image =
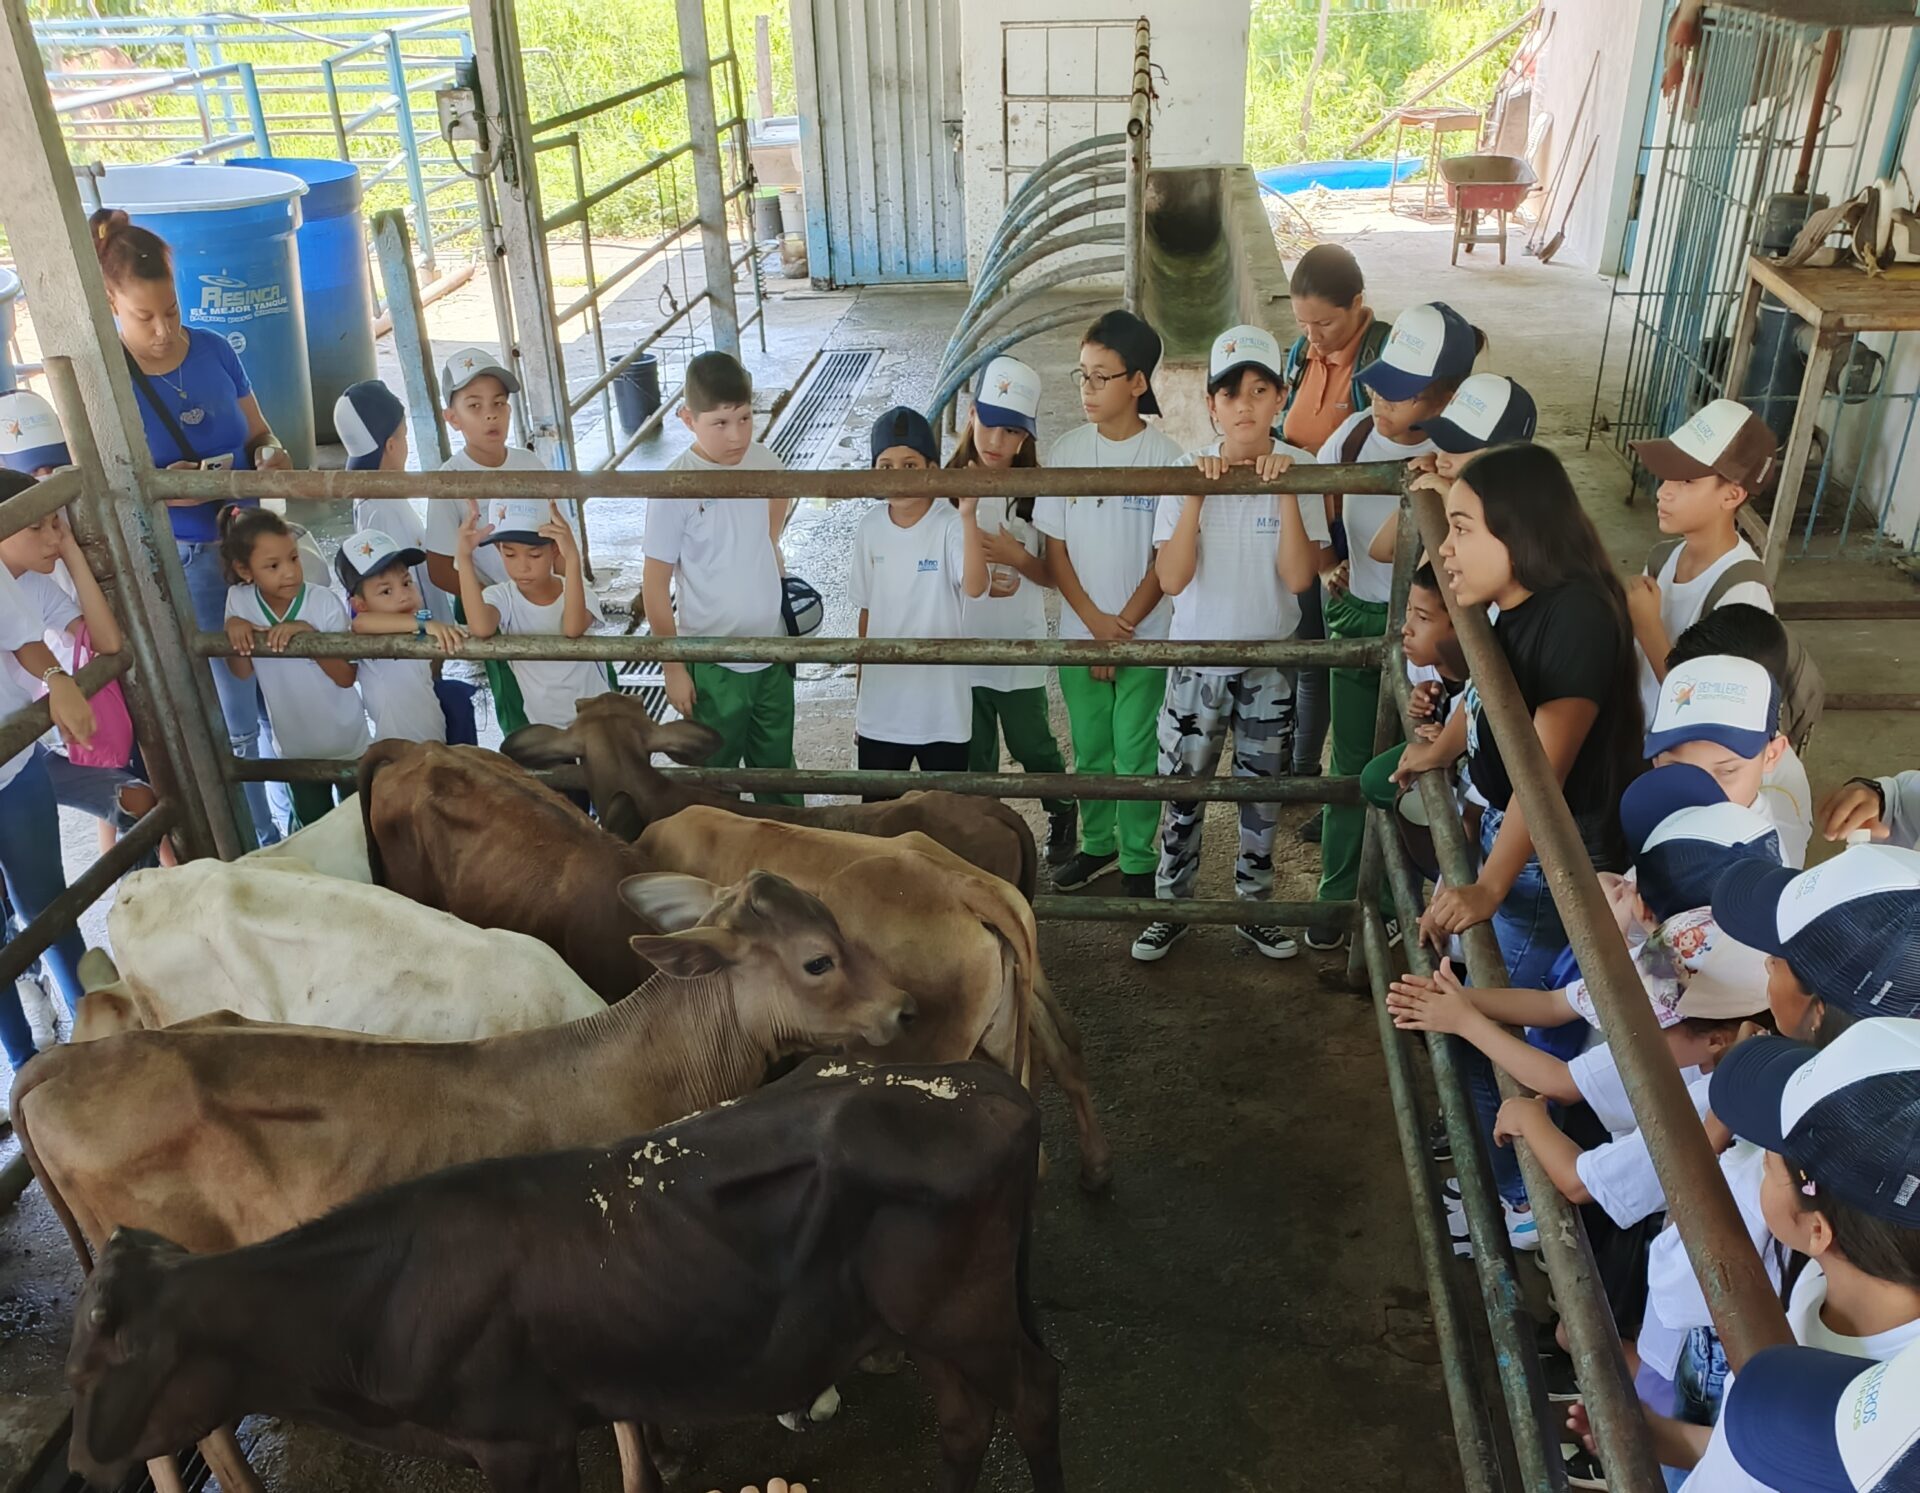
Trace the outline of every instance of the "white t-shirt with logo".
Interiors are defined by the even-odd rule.
[[[1386,605],[1390,598],[1393,565],[1372,560],[1369,547],[1381,528],[1398,515],[1401,500],[1399,494],[1346,494],[1343,498],[1343,520],[1349,547],[1349,592],[1357,599]],[[1375,430],[1369,431],[1355,459],[1361,462],[1404,461],[1438,449],[1427,439],[1409,445],[1390,441]],[[1359,422],[1373,418],[1365,411],[1350,415],[1321,446],[1315,460],[1326,464],[1344,461],[1344,445]],[[1308,521],[1308,534],[1316,539],[1325,531],[1323,502],[1318,509],[1319,527]],[[1313,510],[1303,494],[1303,519]]]
[[[645,557],[674,566],[676,632],[685,637],[780,637],[786,633],[781,611],[782,581],[771,535],[769,501],[661,498],[648,500],[643,544]],[[715,472],[785,470],[782,461],[764,446],[754,441],[737,465],[729,467],[707,461],[690,448],[669,464],[669,470]],[[740,673],[757,672],[770,666],[760,662],[731,662],[721,666]]]
[[[370,743],[363,701],[355,686],[338,686],[314,659],[278,657],[258,646],[253,656],[254,672],[265,700],[274,737],[282,756],[340,760],[360,757]],[[321,632],[351,633],[351,620],[344,603],[332,589],[306,581],[285,617],[275,618],[268,613],[254,584],[230,586],[225,616],[245,618],[255,629],[267,630],[280,621],[305,621]]]
[[[1739,539],[1730,550],[1693,579],[1682,584],[1673,580],[1685,545],[1679,546],[1668,556],[1655,579],[1659,583],[1661,620],[1671,644],[1703,614],[1705,601],[1716,580],[1732,565],[1760,557],[1744,539]],[[1767,586],[1751,580],[1731,587],[1718,601],[1718,606],[1740,603],[1757,606],[1771,613],[1775,609]],[[1659,702],[1659,682],[1643,652],[1640,659],[1640,685],[1645,720],[1650,727]]]
[[[1047,635],[1044,586],[1016,573],[1017,589],[1009,596],[962,597],[962,637],[994,639],[1044,639]],[[1013,503],[1003,498],[981,498],[976,519],[984,536],[1004,529],[1034,556],[1042,554],[1042,538],[1035,525],[1012,514]],[[968,670],[970,686],[1005,692],[1046,687],[1045,665],[973,665]],[[1002,568],[989,566],[990,577]]]
[[[1206,496],[1200,519],[1196,569],[1186,588],[1171,598],[1170,639],[1178,641],[1248,640],[1273,641],[1291,637],[1299,624],[1299,604],[1280,580],[1277,568],[1281,503],[1298,501],[1290,494]],[[1159,500],[1153,541],[1158,548],[1172,538],[1188,499],[1177,494]],[[1292,456],[1296,462],[1311,462],[1311,454],[1275,438],[1270,450]],[[1195,673],[1225,675],[1244,673],[1242,666],[1219,665],[1196,668]],[[1181,466],[1193,466],[1197,456],[1221,454],[1222,439],[1182,459]]]
[[[466,515],[465,505],[459,502],[435,501],[429,503],[425,527],[425,547],[429,552],[457,556],[459,528]],[[505,460],[500,467],[487,466],[474,460],[464,449],[451,457],[439,470],[452,472],[547,471],[546,466],[534,453],[521,447],[508,446]],[[484,585],[504,583],[507,578],[503,562],[491,546],[481,546],[475,550],[475,568]],[[572,500],[562,500],[558,506],[579,537],[580,521],[577,506]]]
[[[965,553],[964,525],[954,505],[937,500],[913,526],[904,528],[894,522],[884,501],[874,504],[862,518],[856,537],[848,584],[850,601],[868,613],[868,637],[953,638],[961,636]],[[971,740],[972,709],[968,667],[953,665],[868,665],[861,668],[855,723],[857,735],[864,739],[908,745]]]
[[[367,659],[359,661],[357,681],[365,708],[372,721],[372,740],[392,739],[419,742],[446,742],[446,720],[435,693],[430,661],[422,659]]]
[[[427,526],[413,500],[403,498],[355,499],[352,513],[356,529],[370,529],[385,533],[401,548],[430,549],[426,539]],[[431,583],[425,562],[410,568],[424,604],[436,621],[451,623],[454,617],[451,596]],[[459,504],[434,504],[435,508],[449,510],[455,514],[454,532],[457,536]]]
[[[605,664],[599,661],[513,660],[510,665],[521,692],[528,722],[562,728],[572,725],[579,701],[611,690]],[[498,612],[500,633],[529,636],[563,636],[566,600],[564,587],[554,601],[543,606],[530,601],[511,581],[487,587],[482,598]],[[585,605],[594,622],[604,618],[592,589],[585,589]]]
[[[45,627],[40,610],[4,565],[0,565],[0,655],[6,659],[5,667],[0,667],[0,719],[32,703],[37,696],[39,683],[18,666],[12,655],[15,650],[43,640]],[[0,789],[9,784],[26,764],[33,750],[32,744],[0,763]]]
[[[1133,595],[1153,565],[1155,518],[1160,499],[1154,496],[1121,497],[1037,498],[1033,522],[1044,536],[1066,543],[1075,574],[1094,605],[1102,611],[1117,615]],[[1184,465],[1184,452],[1161,430],[1151,425],[1127,441],[1110,441],[1089,423],[1062,437],[1049,452],[1048,463],[1055,467],[1156,468]],[[1131,634],[1135,640],[1165,639],[1171,616],[1170,600],[1163,597]],[[1088,639],[1091,635],[1079,616],[1062,601],[1059,635],[1064,639]]]

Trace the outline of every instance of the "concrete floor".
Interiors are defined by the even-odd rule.
[[[1329,988],[1333,962],[1311,956],[1271,965],[1223,930],[1200,930],[1163,966],[1139,967],[1124,954],[1132,928],[1060,923],[1042,930],[1045,961],[1085,1031],[1092,1078],[1120,1158],[1114,1198],[1089,1204],[1060,1166],[1043,1188],[1036,1280],[1049,1342],[1064,1363],[1068,1469],[1075,1487],[1306,1489],[1334,1485],[1429,1490],[1457,1482],[1369,1008]],[[1625,468],[1604,448],[1584,446],[1608,298],[1606,284],[1575,264],[1485,256],[1449,272],[1445,229],[1385,215],[1374,202],[1316,207],[1321,236],[1350,244],[1367,270],[1372,302],[1385,312],[1440,295],[1466,311],[1493,339],[1489,366],[1521,378],[1541,402],[1541,437],[1562,453],[1615,555],[1635,569],[1655,535],[1650,505],[1627,506]],[[842,1419],[797,1441],[762,1421],[699,1434],[673,1486],[688,1491],[796,1471],[817,1488],[875,1493],[923,1485],[933,1451],[926,1399],[910,1375],[851,1382]],[[880,408],[929,396],[934,363],[965,297],[957,287],[819,293],[798,287],[769,305],[769,357],[752,356],[767,406],[826,348],[879,347],[884,355],[825,465],[863,464],[865,427]],[[77,1273],[37,1188],[0,1220],[0,1491],[19,1486],[22,1453],[61,1412],[58,1366]],[[309,1430],[266,1424],[256,1454],[272,1485],[324,1493],[478,1487],[472,1475],[376,1457]],[[1803,627],[1835,690],[1878,688],[1920,645],[1920,623]],[[1821,728],[1808,761],[1817,791],[1858,772],[1907,764],[1917,745],[1910,719],[1847,714]],[[828,632],[852,631],[843,588],[855,508],[803,503],[790,532],[789,559],[829,597]],[[815,767],[851,762],[852,670],[819,668],[802,676],[799,760]],[[636,590],[642,505],[599,503],[589,513],[603,593],[617,603]],[[1911,584],[1886,563],[1845,560],[1790,564],[1783,596],[1901,596]],[[1043,445],[1079,420],[1070,382],[1075,335],[1040,338],[1022,352],[1048,379]],[[433,308],[436,342],[491,341],[491,302],[480,281]],[[1310,896],[1316,858],[1292,840],[1292,810],[1284,816],[1277,896]],[[1202,895],[1226,895],[1231,819],[1217,810]],[[989,1466],[989,1489],[1023,1489],[1026,1475],[1003,1437]],[[583,1461],[593,1490],[615,1487],[604,1441],[593,1437]],[[672,423],[632,464],[661,466],[682,444]],[[1071,1154],[1064,1112],[1047,1099],[1049,1144],[1057,1157]],[[75,825],[71,861],[84,864],[92,835]],[[1291,325],[1281,304],[1269,319],[1282,336]]]

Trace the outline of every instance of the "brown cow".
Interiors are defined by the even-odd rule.
[[[718,732],[693,720],[657,723],[639,699],[611,692],[580,702],[574,725],[565,729],[537,725],[521,728],[503,742],[501,752],[532,768],[579,762],[584,766],[590,795],[601,824],[622,839],[635,840],[648,826],[691,806],[715,807],[748,817],[886,838],[918,830],[981,870],[1012,883],[1030,903],[1037,887],[1037,853],[1031,829],[1021,815],[996,799],[934,791],[915,792],[885,802],[787,806],[749,802],[736,795],[670,780],[652,765],[656,751],[684,764],[705,764],[721,744]]]
[[[605,1000],[615,1001],[632,988],[635,973],[628,939],[652,931],[618,893],[624,878],[654,869],[636,848],[601,829],[574,804],[495,752],[476,747],[384,740],[372,746],[359,763],[358,788],[374,882],[480,927],[513,929],[546,943]]]
[[[12,1092],[12,1119],[23,1150],[83,1261],[120,1226],[152,1230],[193,1251],[223,1250],[271,1237],[372,1190],[469,1160],[611,1141],[738,1096],[760,1084],[771,1064],[785,1056],[859,1039],[884,1046],[912,1015],[912,1002],[847,938],[822,902],[773,875],[756,872],[726,891],[687,875],[630,877],[618,890],[637,916],[669,932],[635,937],[631,944],[659,973],[607,1011],[558,1027],[468,1042],[420,1043],[302,1033],[205,1021],[183,1028],[133,1032],[44,1052],[24,1068]],[[223,1488],[259,1486],[231,1467]],[[231,1445],[213,1445],[212,1458],[239,1457]]]
[[[892,980],[914,994],[920,1011],[912,1030],[881,1053],[868,1054],[885,1061],[948,1062],[982,1054],[1024,1078],[1027,1036],[1070,1098],[1080,1142],[1082,1185],[1097,1192],[1111,1180],[1111,1150],[1095,1116],[1075,1033],[1040,971],[1033,911],[1004,880],[983,873],[921,833],[878,838],[740,817],[718,808],[693,807],[649,827],[637,844],[648,864],[724,880],[750,867],[771,870],[814,892],[881,961]]]

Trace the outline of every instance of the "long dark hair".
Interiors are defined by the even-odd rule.
[[[1614,803],[1643,766],[1644,717],[1638,687],[1638,655],[1625,596],[1613,564],[1561,461],[1549,448],[1528,442],[1516,442],[1487,449],[1471,459],[1458,475],[1480,499],[1488,530],[1507,547],[1515,580],[1534,594],[1566,585],[1584,585],[1604,598],[1613,621],[1614,640],[1612,681],[1591,732],[1601,741],[1608,800]]]
[[[960,433],[954,452],[944,465],[949,469],[964,469],[979,459],[974,440],[974,422],[970,418]],[[1040,467],[1036,437],[1029,433],[1009,465],[1015,469]],[[1013,501],[1009,506],[1009,515],[1031,523],[1034,507],[1034,499],[1024,498]]]

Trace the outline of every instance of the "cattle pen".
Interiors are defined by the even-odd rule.
[[[1359,893],[1350,903],[1271,902],[1266,912],[1284,926],[1336,911],[1355,927],[1347,984],[1370,997],[1377,1049],[1356,1004],[1278,1017],[1220,1014],[1205,991],[1168,986],[1157,1010],[1079,1001],[1098,984],[1076,925],[1160,917],[1203,924],[1239,922],[1242,902],[1044,895],[1033,901],[1066,1002],[1077,1007],[1120,1143],[1120,1193],[1162,1195],[1145,1210],[1079,1199],[1056,1167],[1038,1233],[1043,1315],[1064,1361],[1070,1485],[1181,1488],[1215,1437],[1259,1441],[1268,1487],[1327,1487],[1359,1458],[1369,1486],[1556,1489],[1565,1485],[1523,1281],[1480,1150],[1457,1038],[1397,1032],[1385,1010],[1386,982],[1401,968],[1425,969],[1423,951],[1391,940],[1379,907],[1384,887],[1404,928],[1416,922],[1423,890],[1387,815],[1368,810]],[[187,858],[237,858],[249,845],[243,783],[351,779],[352,763],[240,759],[229,749],[206,663],[232,653],[227,636],[194,628],[181,563],[165,536],[164,503],[247,498],[299,505],[356,498],[757,499],[796,491],[783,476],[615,471],[501,475],[155,471],[147,452],[35,44],[20,7],[8,9],[0,94],[26,102],[0,123],[0,199],[37,315],[48,378],[75,464],[0,506],[0,535],[68,506],[82,546],[126,625],[131,647],[80,672],[86,692],[122,681],[160,801],[63,895],[0,950],[0,981],[13,981],[168,834]],[[1485,616],[1449,601],[1491,728],[1503,749],[1548,877],[1733,1368],[1785,1335],[1785,1324],[1618,939],[1572,821]],[[1445,531],[1438,498],[1418,491],[1404,498],[1387,631],[1380,641],[1167,642],[939,641],[891,638],[499,638],[469,643],[464,657],[664,662],[1163,665],[1223,663],[1382,669],[1376,749],[1410,729],[1399,627],[1417,554]],[[671,768],[677,780],[729,791],[839,794],[931,787],[1012,801],[1065,790],[1082,799],[1360,805],[1358,779],[879,773]],[[1519,1158],[1612,1487],[1648,1493],[1663,1486],[1584,1232],[1524,1144]],[[827,1491],[923,1486],[929,1416],[903,1378],[871,1391],[872,1405],[793,1449],[767,1425],[739,1432],[758,1467],[805,1459]],[[833,504],[890,496],[1153,496],[1165,485],[1152,471],[808,472],[805,493]],[[1297,1301],[1284,1316],[1295,1342],[1240,1321],[1241,1297],[1366,1296],[1339,1260],[1361,1229],[1387,1229],[1418,1272],[1361,1355]],[[1287,1095],[1329,1031],[1378,1055],[1386,1080],[1356,1115],[1314,1118]],[[255,1443],[255,1459],[270,1488],[441,1486],[343,1461],[337,1448],[282,1436]],[[1402,493],[1403,467],[1385,463],[1224,478],[1213,491]],[[1470,1291],[1423,1132],[1436,1100],[1451,1137],[1472,1254]],[[1447,880],[1470,880],[1470,847],[1440,772],[1420,781]],[[306,636],[291,641],[288,657],[435,658],[429,641]],[[1272,1201],[1309,1182],[1326,1194],[1366,1193],[1351,1234],[1333,1238],[1326,1216],[1284,1218]],[[1316,1393],[1373,1400],[1312,1446],[1278,1402]],[[0,722],[0,759],[43,736],[51,718],[44,701]],[[1498,948],[1484,925],[1466,939],[1475,984],[1504,984]],[[23,1488],[59,1487],[64,1428],[54,1426]],[[1157,1129],[1176,1137],[1157,1162],[1129,1174],[1128,1143],[1146,1146]],[[1132,1378],[1119,1358],[1160,1354],[1177,1367],[1158,1378]],[[1214,1065],[1231,1072],[1220,1108],[1196,1114]],[[1024,1487],[1025,1472],[997,1455],[988,1472],[993,1487]],[[1330,1174],[1381,1165],[1397,1151],[1404,1179]],[[64,1338],[55,1297],[43,1296],[42,1337]],[[0,1184],[17,1201],[32,1179],[18,1158]],[[1397,1410],[1401,1397],[1441,1401],[1445,1411]],[[578,769],[553,769],[546,781],[578,788]],[[1155,1325],[1129,1338],[1129,1316]]]

